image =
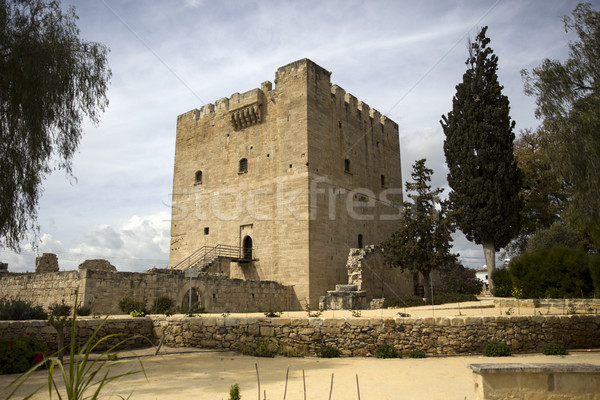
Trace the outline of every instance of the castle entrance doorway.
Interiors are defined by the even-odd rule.
[[[243,258],[246,260],[252,260],[253,256],[252,251],[252,239],[250,236],[246,236],[243,240],[243,244],[242,248],[243,254]]]

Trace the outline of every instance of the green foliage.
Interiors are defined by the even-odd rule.
[[[598,84],[598,71],[600,67],[600,12],[591,8],[591,3],[579,3],[571,15],[563,18],[566,33],[573,32],[577,38],[569,42],[569,58],[563,62],[556,60],[545,59],[541,65],[530,72],[522,71],[525,84],[525,93],[536,98],[536,115],[543,123],[544,136],[542,144],[547,152],[553,156],[549,159],[551,166],[572,189],[569,204],[568,219],[591,236],[598,245],[600,241],[600,173],[597,168],[600,163],[600,138],[597,133],[600,129],[600,88]]]
[[[422,298],[414,296],[402,296],[404,297],[385,298],[382,306],[384,308],[397,308],[410,307],[423,306],[427,304]]]
[[[167,296],[161,296],[154,299],[152,307],[152,314],[171,314],[173,309],[175,305],[175,301]]]
[[[493,284],[492,295],[498,297],[510,297],[513,286],[512,279],[508,268],[502,268],[494,270],[491,277]]]
[[[276,318],[281,316],[281,312],[272,310],[270,310],[264,313],[265,317],[270,318]]]
[[[399,356],[398,352],[397,351],[393,346],[386,343],[379,345],[376,349],[374,355],[377,358],[398,358]]]
[[[547,344],[543,346],[542,350],[542,354],[547,355],[567,355],[568,353],[564,346],[554,343],[550,343],[552,344]]]
[[[229,395],[229,400],[239,400],[241,399],[240,388],[238,384],[236,383],[237,384],[231,385]]]
[[[584,242],[579,233],[570,227],[560,222],[556,222],[549,227],[544,229],[540,229],[532,235],[528,242],[527,249],[528,252],[535,253],[556,246],[561,246],[576,249],[580,249],[584,248]]]
[[[584,250],[577,250],[560,246],[556,246],[538,253],[525,252],[522,256],[513,258],[509,264],[509,270],[515,287],[522,290],[523,298],[565,298],[587,296],[593,294],[593,286],[589,266],[589,257]]]
[[[42,307],[38,305],[32,305],[32,303],[27,301],[10,299],[0,298],[0,320],[44,320],[48,318],[48,314],[44,311]]]
[[[205,308],[206,307],[201,306],[201,302],[195,302],[197,303],[193,303],[191,308],[186,304],[182,309],[183,314],[184,314],[188,317],[192,317],[196,314],[200,314],[205,313],[207,312]]]
[[[41,362],[44,358],[44,354],[47,349],[34,338],[27,333],[25,336],[21,336],[13,340],[0,337],[0,374],[9,374],[25,372],[33,366]]]
[[[600,255],[593,255],[589,257],[589,265],[590,273],[592,280],[594,288],[594,297],[600,298]]]
[[[109,103],[106,94],[111,74],[108,64],[107,48],[101,44],[85,41],[79,38],[79,30],[76,25],[75,7],[63,8],[59,1],[27,0],[9,0],[0,2],[1,50],[0,73],[0,141],[3,145],[0,165],[0,245],[16,250],[30,228],[37,232],[37,204],[42,191],[42,180],[57,167],[71,174],[71,162],[82,136],[84,119],[88,119],[96,125],[99,121],[99,115]],[[56,164],[51,160],[59,158]]]
[[[135,300],[129,297],[125,296],[119,300],[118,305],[121,311],[128,314],[131,314],[131,312],[136,311],[145,313],[146,309],[145,302]]]
[[[411,350],[408,355],[409,358],[426,358],[426,353],[424,350],[414,348],[416,349]]]
[[[318,355],[322,358],[337,358],[341,356],[341,354],[340,350],[332,346],[327,346],[320,349]]]
[[[52,317],[70,317],[71,315],[72,308],[71,306],[66,304],[63,298],[60,303],[56,303],[50,306],[49,309],[49,315]]]
[[[245,343],[242,345],[240,350],[242,354],[258,357],[274,358],[277,353],[278,347],[276,343],[272,343],[270,339],[265,339],[256,341],[255,347],[248,343]]]
[[[77,307],[77,315],[80,316],[88,316],[92,314],[92,307],[90,302],[88,305],[81,305]]]
[[[470,268],[467,268],[457,263],[451,267],[444,270],[441,274],[441,293],[454,293],[472,295],[476,295],[482,292],[484,283],[476,277],[476,271]]]
[[[442,117],[441,123],[445,134],[444,151],[449,173],[447,179],[452,190],[449,194],[450,208],[458,226],[468,240],[484,246],[487,266],[494,266],[493,252],[505,247],[520,231],[520,211],[523,206],[518,194],[521,184],[521,175],[513,155],[514,124],[509,115],[509,99],[501,93],[503,88],[499,83],[497,74],[498,58],[488,46],[490,40],[486,35],[487,27],[483,27],[477,36],[475,42],[470,43],[467,69],[453,99],[452,111]]]
[[[464,302],[479,301],[477,297],[473,294],[453,293],[440,293],[433,297],[433,304],[438,305],[450,303],[457,303]],[[424,302],[428,305],[432,304],[431,298],[427,298]]]
[[[486,344],[483,350],[483,355],[489,357],[497,357],[512,356],[512,349],[507,345],[503,343],[493,341]]]
[[[519,234],[507,247],[507,253],[515,257],[526,251],[530,236],[534,234],[539,230],[547,228],[565,216],[564,212],[567,206],[571,188],[568,184],[561,179],[551,167],[550,160],[551,156],[541,144],[544,134],[541,130],[532,131],[528,129],[522,132],[520,136],[515,142],[514,153],[517,164],[522,173],[522,187],[520,193],[523,200],[523,208],[521,214],[521,230]]]
[[[107,384],[127,376],[145,372],[141,360],[138,359],[140,370],[128,368],[126,372],[118,374],[111,374],[111,369],[124,361],[114,361],[113,355],[116,350],[124,345],[128,339],[123,340],[112,346],[103,352],[99,353],[97,357],[90,357],[92,353],[97,351],[99,347],[118,336],[114,334],[99,337],[99,332],[103,327],[108,317],[108,315],[92,333],[86,342],[81,344],[77,339],[77,313],[70,320],[69,362],[67,367],[58,359],[51,362],[43,360],[28,370],[12,382],[0,392],[0,396],[6,400],[10,399],[28,378],[40,367],[48,363],[48,392],[51,399],[54,393],[59,400],[66,399],[72,400],[85,399],[94,399],[102,398],[102,391]],[[40,387],[25,398],[29,398],[42,388]],[[74,303],[77,304],[77,297]]]
[[[457,255],[451,253],[451,234],[454,229],[446,214],[446,203],[440,200],[439,196],[444,190],[440,188],[432,189],[429,183],[433,172],[425,166],[426,159],[422,159],[415,162],[411,176],[414,182],[406,182],[406,190],[408,197],[413,201],[403,203],[405,214],[399,229],[392,234],[390,238],[381,244],[384,250],[384,257],[387,265],[420,273],[428,277],[432,270],[454,263]]]

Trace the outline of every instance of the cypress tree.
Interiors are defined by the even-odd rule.
[[[483,27],[473,43],[469,43],[469,57],[466,62],[467,69],[453,99],[452,111],[442,117],[441,124],[445,133],[444,150],[447,165],[449,169],[448,182],[452,190],[449,194],[450,206],[457,225],[469,240],[483,246],[489,277],[495,268],[495,252],[507,245],[520,229],[520,212],[522,204],[519,194],[521,183],[520,173],[513,155],[514,124],[509,115],[509,100],[502,92],[503,87],[499,84],[497,74],[498,58],[488,46],[490,40],[486,35],[487,27]]]

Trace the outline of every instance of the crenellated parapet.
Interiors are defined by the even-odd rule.
[[[336,106],[336,108],[340,110],[345,109],[347,113],[352,113],[358,115],[359,118],[364,120],[369,119],[374,123],[379,123],[383,125],[390,124],[397,130],[397,124],[393,121],[383,115],[375,109],[370,108],[368,104],[358,100],[355,96],[347,92],[342,88],[335,84],[331,85],[331,96],[332,100]]]

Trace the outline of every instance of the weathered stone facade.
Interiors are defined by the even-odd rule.
[[[308,355],[315,355],[321,347],[330,345],[340,349],[344,355],[361,356],[374,353],[377,346],[384,343],[392,345],[401,353],[406,354],[416,347],[430,354],[479,354],[489,341],[498,341],[510,345],[515,353],[538,351],[547,343],[558,343],[569,349],[587,349],[600,347],[600,315],[582,315],[544,316],[495,316],[419,318],[270,318],[206,317],[156,316],[141,318],[111,318],[107,320],[102,333],[120,333],[122,338],[142,334],[153,344],[164,335],[164,344],[173,347],[194,347],[233,350],[240,350],[245,346],[253,348],[265,342],[271,343],[272,347],[282,352],[284,348],[295,348]],[[56,331],[44,321],[0,321],[0,331],[4,337],[12,338],[29,333],[49,344],[52,349],[56,347]],[[79,338],[84,341],[101,320],[83,319],[79,321]],[[148,346],[148,341],[138,341],[131,345]]]
[[[101,271],[89,269],[52,273],[36,273],[0,276],[0,297],[28,300],[47,309],[51,305],[60,302],[63,298],[67,304],[74,304],[77,290],[79,290],[78,300],[80,304],[91,304],[93,312],[103,314],[119,314],[118,301],[125,296],[146,302],[147,307],[151,307],[153,300],[158,297],[165,296],[173,299],[178,307],[188,304],[190,281],[181,271],[167,271],[170,273],[141,273]],[[231,279],[223,275],[203,273],[196,278],[191,279],[193,296],[206,310],[213,312],[238,311],[260,311],[289,309],[294,302],[293,289],[271,281],[259,281]]]
[[[117,271],[116,267],[106,260],[102,259],[95,259],[91,260],[86,260],[81,264],[78,267],[79,270],[90,269],[90,270],[107,271]]]
[[[293,285],[296,295],[296,309],[309,302],[312,308],[317,306],[318,298],[336,285],[347,281],[346,260],[349,248],[378,243],[388,238],[398,225],[402,200],[402,185],[398,125],[330,81],[330,73],[309,60],[303,59],[277,69],[274,90],[270,81],[241,95],[237,93],[181,115],[177,119],[177,132],[174,171],[170,266],[174,267],[197,249],[223,244],[251,248],[253,263],[232,263],[230,276],[277,281],[285,285]]]
[[[59,271],[58,259],[56,255],[52,253],[43,253],[42,257],[36,257],[35,271],[39,273],[55,272]]]

